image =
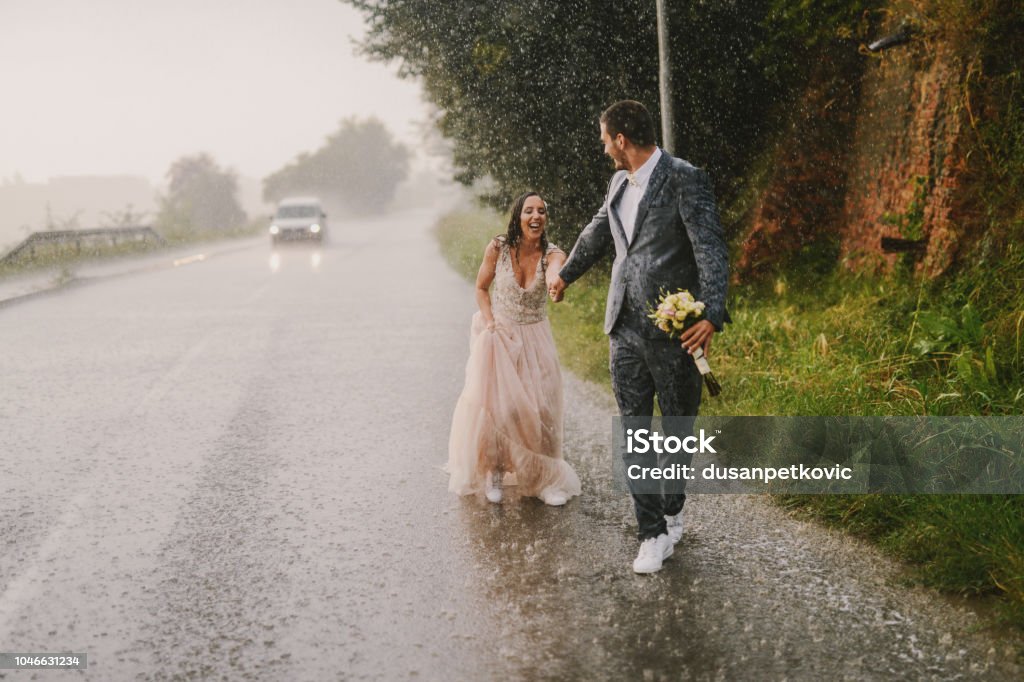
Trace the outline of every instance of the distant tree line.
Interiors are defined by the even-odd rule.
[[[203,153],[182,157],[173,163],[167,173],[168,187],[165,195],[160,198],[157,225],[158,230],[165,234],[226,231],[242,226],[246,220],[246,215],[237,198],[238,186],[237,177],[234,171],[221,168],[210,155]]]
[[[375,118],[364,120],[349,118],[341,122],[337,131],[330,135],[319,149],[311,153],[305,152],[299,155],[288,165],[263,180],[263,200],[272,203],[290,195],[314,195],[329,203],[341,204],[355,212],[364,213],[378,212],[386,208],[393,198],[398,184],[408,176],[410,150],[395,141],[383,123]]]
[[[374,118],[363,120],[350,118],[342,121],[337,131],[328,137],[320,148],[311,153],[301,153],[288,165],[263,180],[263,197],[269,204],[293,195],[315,195],[330,204],[339,204],[362,214],[385,210],[394,197],[397,186],[408,175],[410,151],[395,141],[382,122]],[[161,197],[156,223],[159,230],[169,234],[193,232],[227,231],[240,227],[247,221],[238,199],[238,178],[233,170],[221,168],[209,154],[202,153],[178,158],[167,171],[168,191]]]

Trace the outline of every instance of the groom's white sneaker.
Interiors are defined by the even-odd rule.
[[[640,574],[653,573],[661,570],[664,560],[672,555],[674,547],[667,534],[662,534],[654,538],[649,538],[642,542],[637,556],[633,563],[634,572]]]
[[[665,517],[667,529],[667,533],[673,545],[677,544],[683,536],[683,512],[681,511],[677,514],[672,516],[666,515]]]

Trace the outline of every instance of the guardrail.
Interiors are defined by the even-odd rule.
[[[37,247],[46,245],[73,244],[76,253],[80,254],[83,244],[102,244],[113,246],[124,243],[153,241],[159,244],[166,244],[166,240],[149,226],[133,226],[131,227],[49,231],[33,233],[0,259],[0,266],[11,264],[27,255],[29,259],[35,259]]]

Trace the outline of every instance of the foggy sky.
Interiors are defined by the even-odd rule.
[[[355,54],[352,39],[365,31],[360,13],[336,0],[176,0],[172,2],[125,0],[0,0],[0,90],[5,104],[0,119],[0,181],[19,173],[29,182],[60,175],[101,174],[139,174],[159,183],[175,158],[204,150],[245,176],[262,177],[281,167],[301,151],[314,151],[344,116],[376,114],[400,140],[415,148],[420,132],[417,123],[425,115],[417,84],[394,77],[395,67],[369,63]]]

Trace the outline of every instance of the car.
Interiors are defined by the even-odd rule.
[[[272,243],[288,240],[314,240],[322,243],[327,229],[327,216],[323,209],[320,200],[314,197],[291,197],[279,201],[275,214],[272,218],[269,230],[271,237]]]

